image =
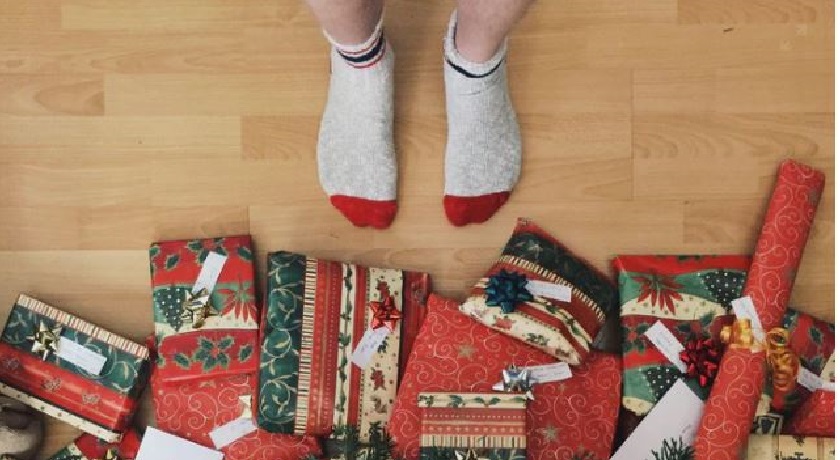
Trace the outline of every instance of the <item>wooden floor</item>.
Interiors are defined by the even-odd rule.
[[[397,139],[401,168],[399,216],[389,231],[356,230],[331,208],[318,185],[313,151],[328,78],[327,45],[300,0],[0,0],[0,317],[4,317],[18,292],[24,291],[137,340],[152,332],[147,247],[152,240],[251,233],[262,257],[268,250],[285,249],[367,263],[431,271],[438,291],[458,297],[491,262],[519,216],[531,217],[604,270],[613,255],[630,253],[751,253],[778,160],[791,156],[824,169],[829,180],[794,293],[795,305],[828,320],[834,317],[834,2],[830,0],[542,0],[510,37],[510,78],[524,136],[525,158],[522,178],[508,205],[487,224],[457,230],[446,223],[441,204],[445,124],[440,42],[452,4],[441,0],[389,0],[386,29],[397,54]],[[75,430],[52,422],[45,456],[73,438]]]

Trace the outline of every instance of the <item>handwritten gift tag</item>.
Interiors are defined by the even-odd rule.
[[[664,325],[661,321],[658,321],[646,331],[645,335],[664,356],[683,373],[687,372],[687,368],[678,355],[684,350],[684,347],[671,332]]]
[[[536,280],[529,280],[526,287],[529,292],[535,296],[553,299],[563,302],[571,302],[572,298],[572,289],[568,286],[560,284]]]
[[[752,300],[749,296],[736,299],[731,302],[733,312],[738,319],[750,319],[753,334],[757,342],[763,342],[765,339],[765,333]]]
[[[207,254],[192,290],[193,294],[200,292],[203,289],[207,289],[208,292],[212,293],[218,280],[220,274],[227,259],[228,258],[215,252],[211,252]]]
[[[209,433],[210,437],[217,449],[221,449],[243,437],[256,431],[257,427],[250,418],[238,418],[234,420],[218,427]]]
[[[528,370],[530,374],[531,383],[536,384],[553,382],[565,380],[573,376],[569,363],[561,362],[551,364],[523,367],[522,370]],[[498,382],[491,387],[495,391],[504,391],[504,382]]]
[[[390,333],[392,331],[387,327],[382,327],[375,329],[368,329],[365,333],[352,354],[351,360],[354,364],[363,369],[366,368],[375,353]]]
[[[65,337],[60,337],[58,347],[57,357],[78,367],[88,373],[94,375],[100,375],[104,366],[107,361],[106,357],[77,343],[72,340]]]
[[[224,454],[218,451],[207,448],[162,431],[156,429],[152,427],[148,427],[143,438],[136,460],[223,460]]]

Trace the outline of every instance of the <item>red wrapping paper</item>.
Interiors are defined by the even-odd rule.
[[[763,226],[756,245],[752,264],[748,273],[744,294],[752,299],[764,331],[780,326],[791,295],[794,280],[823,189],[825,178],[822,172],[791,160],[785,160],[780,165],[776,183],[767,208]],[[696,460],[737,460],[748,440],[765,376],[764,354],[730,348],[725,353],[719,373],[707,402],[694,445]]]
[[[420,392],[438,391],[457,392],[490,392],[494,384],[501,381],[503,369],[510,364],[525,366],[554,363],[557,359],[515,339],[492,330],[458,311],[458,302],[431,295],[429,299],[427,316],[410,357],[388,428],[394,439],[396,457],[411,460],[418,459],[421,424],[417,398]],[[573,377],[563,381],[537,385],[534,390],[535,399],[527,404],[527,460],[571,460],[575,455],[588,460],[606,460],[610,457],[620,401],[620,357],[594,351],[587,360],[572,369]]]
[[[835,395],[833,391],[819,389],[813,392],[784,427],[784,433],[801,436],[824,437],[835,437],[835,432],[834,416],[835,414]]]
[[[140,442],[140,436],[133,430],[129,430],[119,443],[108,443],[101,440],[90,434],[83,434],[76,439],[69,445],[52,456],[47,460],[100,460],[105,458],[106,454],[110,451],[118,456],[119,460],[134,460],[139,450]]]

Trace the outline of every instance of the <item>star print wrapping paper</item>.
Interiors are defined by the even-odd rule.
[[[683,345],[692,340],[718,339],[722,326],[730,325],[733,319],[729,302],[741,296],[750,260],[748,256],[733,255],[717,256],[675,256],[632,255],[615,257],[613,265],[618,276],[621,310],[623,381],[621,406],[640,416],[646,415],[683,373],[657,348],[645,334],[654,323],[661,322]],[[686,383],[702,401],[707,398],[711,382],[702,385],[699,378],[686,378]]]
[[[745,460],[835,460],[835,441],[831,438],[826,438],[774,435],[750,435]]]
[[[221,238],[169,241],[154,243],[149,249],[155,332],[158,355],[157,365],[161,380],[165,382],[180,382],[194,379],[255,372],[258,364],[257,342],[259,326],[251,237],[246,235]],[[205,311],[191,311],[183,305],[185,297],[190,294],[210,253],[226,257],[210,294],[206,317],[199,318]]]
[[[824,186],[825,178],[824,173],[792,160],[785,160],[780,165],[775,185],[769,201],[746,281],[744,295],[751,298],[764,332],[780,326],[790,298],[796,274]],[[763,387],[766,368],[763,352],[756,353],[751,350],[730,347],[724,354],[718,374],[706,404],[694,445],[696,460],[736,460],[747,443]]]
[[[242,417],[253,417],[253,412],[251,407],[256,374],[244,374],[178,383],[162,383],[155,372],[151,380],[152,399],[156,428],[209,448],[216,448],[210,435],[214,430]],[[320,448],[315,438],[270,433],[259,429],[220,449],[224,454],[225,460],[300,460],[308,454],[320,455]]]
[[[121,438],[137,408],[137,401],[148,381],[149,367],[149,350],[144,346],[120,337],[72,315],[22,294],[13,306],[0,339],[0,393],[15,399],[53,417],[109,442],[116,442]],[[101,367],[95,372],[88,367],[91,354],[96,359],[100,359]],[[50,339],[38,342],[39,331],[49,331]]]
[[[140,443],[140,436],[133,430],[129,430],[119,443],[107,443],[89,434],[84,434],[80,436],[67,446],[61,449],[46,460],[134,460],[139,449]]]
[[[259,426],[267,431],[290,434],[329,435],[334,426],[356,426],[363,441],[367,438],[371,424],[386,422],[392,410],[401,374],[401,365],[407,358],[425,311],[424,306],[430,287],[428,274],[391,269],[372,268],[354,264],[322,260],[288,252],[275,252],[268,256],[267,302],[262,323],[260,375],[255,391],[257,398],[256,416]],[[351,362],[352,355],[366,331],[387,327],[390,331],[364,369]]]
[[[555,358],[504,334],[489,328],[458,311],[458,302],[430,295],[427,316],[415,343],[407,365],[393,414],[387,426],[395,442],[395,454],[406,460],[415,460],[420,457],[421,417],[418,398],[422,392],[491,392],[492,386],[502,380],[502,372],[508,365],[527,366],[555,363]],[[610,456],[620,402],[620,357],[594,351],[581,365],[572,368],[572,377],[562,381],[534,385],[534,399],[526,404],[527,460],[607,460]]]
[[[576,366],[585,360],[592,347],[592,343],[605,321],[607,314],[617,309],[618,301],[617,289],[611,279],[571,252],[556,239],[534,223],[520,218],[500,257],[470,292],[468,299],[460,306],[461,311],[490,327]],[[548,291],[529,295],[533,288],[523,292],[516,280],[499,279],[510,278],[511,273],[527,279],[529,286],[535,282],[550,286]],[[569,298],[559,299],[550,293],[563,290]]]
[[[436,460],[442,451],[454,454],[458,452],[465,453],[471,451],[479,458],[491,458],[497,460],[509,460],[524,459],[526,454],[526,398],[524,394],[502,393],[440,392],[423,392],[418,397],[417,403],[420,410],[420,458],[426,460]]]

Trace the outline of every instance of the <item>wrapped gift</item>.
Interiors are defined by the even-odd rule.
[[[421,392],[490,392],[495,384],[502,381],[502,372],[511,364],[522,366],[558,364],[555,358],[517,340],[487,327],[458,312],[458,302],[431,295],[429,299],[427,317],[417,338],[403,378],[394,411],[388,426],[395,443],[395,453],[406,460],[416,460],[420,457],[421,415],[417,402]],[[576,458],[591,460],[607,460],[610,456],[620,402],[620,357],[594,351],[584,363],[571,369],[572,376],[566,380],[536,384],[533,389],[534,400],[527,403],[527,460],[569,460]]]
[[[320,260],[302,255],[277,251],[268,256],[267,303],[263,317],[262,350],[259,384],[255,392],[258,396],[257,420],[261,428],[274,432],[316,435],[328,435],[335,426],[354,426],[359,430],[361,439],[365,441],[372,423],[385,423],[391,412],[400,376],[400,363],[411,347],[424,313],[423,307],[429,288],[428,274],[391,269],[370,268],[359,265]],[[387,334],[363,368],[351,362],[354,350],[371,331],[384,329]]]
[[[617,308],[618,297],[616,288],[609,278],[572,253],[553,237],[529,220],[520,219],[498,260],[470,292],[470,296],[460,308],[462,312],[475,318],[487,326],[524,342],[573,365],[580,364],[590,351],[592,343],[605,321],[605,314]]]
[[[750,435],[746,456],[746,460],[835,460],[835,443],[833,438],[822,438],[776,435]]]
[[[84,434],[79,437],[70,444],[47,459],[48,460],[134,460],[139,449],[140,443],[140,438],[135,431],[129,430],[119,443],[108,443],[97,438],[89,434]]]
[[[151,245],[150,251],[155,331],[158,354],[157,371],[162,382],[187,381],[193,379],[256,372],[258,363],[257,343],[258,333],[258,312],[255,288],[252,244],[250,236],[158,242]]]
[[[256,374],[243,374],[175,384],[163,384],[155,373],[151,382],[153,410],[157,428],[209,448],[217,448],[211,435],[214,431],[232,424],[240,419],[252,417],[252,394]],[[320,448],[316,439],[272,433],[256,429],[220,448],[227,460],[299,460],[309,454],[320,455]]]
[[[765,363],[766,343],[752,330],[753,325],[767,333],[781,325],[790,297],[801,258],[824,186],[825,178],[824,173],[791,160],[785,160],[780,166],[775,186],[765,216],[745,285],[744,296],[749,299],[744,307],[753,322],[748,319],[739,332],[730,336],[732,343],[724,353],[719,372],[708,399],[694,445],[697,460],[736,460],[747,443],[762,390],[766,368]]]
[[[835,437],[835,394],[832,386],[832,389],[818,389],[811,394],[797,410],[789,422],[785,424],[784,432],[790,434],[805,436]]]
[[[733,321],[729,305],[731,301],[741,296],[750,258],[738,255],[716,256],[640,256],[618,256],[613,263],[618,275],[623,343],[623,383],[622,406],[640,416],[647,414],[677,379],[683,375],[680,369],[658,349],[646,334],[651,326],[660,321],[682,345],[694,341],[717,340],[722,328]],[[715,375],[712,367],[698,367],[695,374],[686,379],[686,383],[701,399],[705,400]]]
[[[12,309],[0,340],[0,392],[60,420],[109,442],[119,441],[137,407],[137,401],[148,380],[149,366],[149,350],[144,346],[125,339],[78,318],[25,295],[20,295]]]
[[[524,459],[526,452],[526,394],[502,393],[423,392],[417,397],[420,415],[420,458],[426,460],[436,460],[449,453],[448,458],[455,458],[457,453],[468,455],[472,453],[479,458],[491,458],[497,460],[507,460]]]

